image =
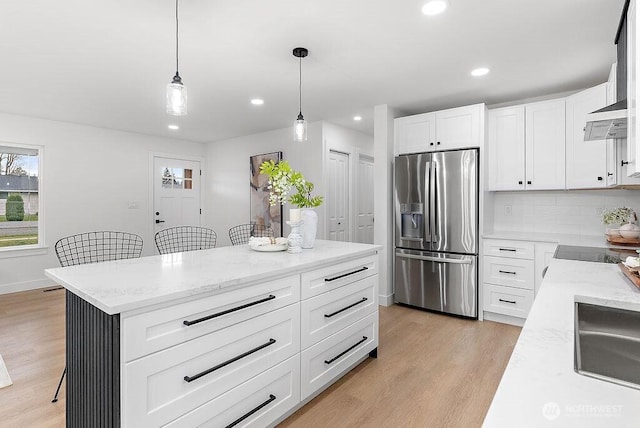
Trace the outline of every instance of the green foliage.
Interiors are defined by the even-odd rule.
[[[269,181],[268,188],[270,191],[270,205],[273,206],[278,204],[283,205],[288,201],[292,204],[302,208],[309,208],[316,207],[322,204],[323,198],[319,196],[311,197],[311,193],[314,187],[313,183],[306,181],[301,173],[292,169],[287,161],[281,161],[277,163],[272,160],[263,162],[260,166],[260,172],[269,176]],[[296,189],[297,193],[288,196],[292,188]]]
[[[635,212],[630,208],[622,207],[608,210],[604,210],[602,214],[602,219],[603,223],[608,224],[623,224],[635,220],[636,218]]]
[[[13,194],[8,196],[6,204],[6,211],[5,216],[8,221],[23,221],[25,216],[24,209],[24,202],[22,196],[18,194]]]

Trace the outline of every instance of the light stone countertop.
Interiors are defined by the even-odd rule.
[[[483,234],[483,238],[488,239],[497,239],[516,240],[538,242],[542,242],[557,243],[563,245],[597,247],[617,247],[620,245],[613,245],[609,243],[604,235],[577,235],[567,234],[545,233],[506,231],[502,232],[498,231]]]
[[[138,258],[60,268],[45,269],[45,274],[76,295],[108,314],[120,313],[226,288],[274,278],[360,257],[375,254],[381,247],[377,245],[316,240],[314,248],[295,254],[284,252],[259,252],[251,250],[248,245],[217,248],[213,249]]]
[[[574,370],[574,303],[577,299],[595,304],[612,305],[640,311],[640,291],[627,280],[615,264],[596,263],[553,259],[524,326],[484,422],[483,426],[487,428],[502,427],[506,428],[575,427],[585,428],[594,427],[640,427],[640,390],[625,387],[577,374]]]

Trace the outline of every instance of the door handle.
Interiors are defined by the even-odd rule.
[[[156,224],[163,223],[166,221],[156,219],[155,222]]]
[[[466,259],[459,259],[443,258],[426,256],[422,256],[410,254],[405,254],[397,253],[396,255],[397,257],[413,259],[425,261],[430,261],[442,263],[463,264],[472,264],[472,260]]]

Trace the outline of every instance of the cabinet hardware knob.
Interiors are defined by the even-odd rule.
[[[433,146],[435,144],[432,142],[431,141],[430,146]]]
[[[523,184],[523,181],[519,180],[521,181],[518,181],[518,184],[521,185]]]
[[[439,145],[442,143],[439,141],[435,144]]]
[[[597,178],[598,181],[603,181],[603,177],[599,176]]]
[[[533,184],[531,183],[533,182],[528,180],[527,183],[529,185]]]

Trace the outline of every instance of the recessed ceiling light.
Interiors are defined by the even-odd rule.
[[[422,9],[422,13],[428,16],[438,15],[446,10],[448,6],[448,0],[430,0],[423,5]]]
[[[264,104],[264,100],[263,99],[253,98],[255,99],[251,99],[251,104],[254,105],[262,105]]]
[[[489,73],[490,70],[487,68],[483,67],[481,68],[477,68],[471,71],[471,75],[475,77],[478,77],[483,76]]]
[[[358,115],[356,116],[354,116],[353,119],[355,121],[361,121],[362,119],[362,117]]]
[[[171,124],[173,125],[168,125],[168,129],[173,130],[177,130],[180,128],[178,127],[180,126],[176,125]]]

